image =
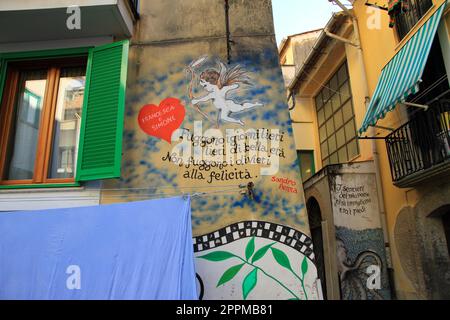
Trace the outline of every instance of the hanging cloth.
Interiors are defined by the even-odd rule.
[[[191,300],[197,300],[197,294],[191,223],[190,199],[178,197],[147,201],[79,208],[38,211],[5,213],[0,213],[0,300]]]

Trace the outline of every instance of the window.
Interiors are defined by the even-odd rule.
[[[398,36],[400,40],[404,38],[407,34],[425,14],[433,5],[432,0],[403,0],[407,2],[406,3],[405,9],[400,10],[395,16],[395,27],[397,31]]]
[[[298,151],[298,158],[301,172],[302,180],[305,181],[307,180],[315,174],[314,153],[313,151]]]
[[[128,56],[128,40],[90,49],[57,50],[46,53],[34,53],[6,54],[0,57],[0,187],[51,184],[60,185],[83,181],[120,177],[120,166],[126,77]]]
[[[442,220],[444,228],[445,235],[447,242],[447,246],[449,254],[450,256],[450,212],[448,212],[442,216]]]
[[[87,57],[69,59],[11,63],[7,75],[7,84],[6,89],[9,93],[2,102],[2,126],[4,130],[2,137],[1,182],[7,184],[46,183],[55,182],[73,182],[76,162],[75,151],[77,145],[76,140],[79,135],[81,114],[84,94]],[[78,91],[79,97],[75,100],[69,99],[74,91]]]
[[[354,113],[349,78],[348,74],[347,63],[344,63],[334,75],[324,86],[315,98],[319,131],[319,135],[322,159],[323,165],[325,165],[348,162],[359,154],[359,147],[357,137]]]

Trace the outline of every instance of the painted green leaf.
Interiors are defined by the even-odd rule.
[[[243,264],[237,265],[230,268],[223,274],[218,283],[217,286],[218,287],[228,282],[234,278],[245,264],[244,262]]]
[[[203,256],[197,257],[203,259],[210,261],[216,261],[214,262],[226,260],[231,258],[235,257],[235,255],[229,252],[223,251],[216,251]]]
[[[254,263],[264,257],[264,256],[270,248],[272,246],[276,243],[274,241],[274,243],[267,245],[258,250],[254,255],[252,259],[252,263]]]
[[[304,257],[301,267],[301,269],[303,277],[305,276],[308,270],[308,261],[306,257]]]
[[[293,299],[289,299],[288,301],[298,301],[301,299],[295,298],[291,298]]]
[[[252,237],[247,246],[245,251],[246,257],[247,262],[253,254],[255,249],[255,237]]]
[[[246,300],[251,291],[256,287],[257,281],[257,273],[258,269],[256,268],[254,268],[245,278],[242,287],[244,300]]]
[[[289,258],[288,257],[284,252],[280,250],[275,248],[271,248],[273,256],[278,263],[285,268],[292,270]]]

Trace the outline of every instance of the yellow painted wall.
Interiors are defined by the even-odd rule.
[[[354,11],[359,23],[359,28],[364,55],[370,96],[372,95],[376,87],[382,69],[390,60],[428,19],[445,0],[437,0],[433,1],[435,5],[411,31],[406,38],[399,43],[395,35],[395,31],[388,27],[388,14],[381,14],[381,21],[380,28],[372,29],[368,27],[367,22],[373,12],[368,12],[368,8],[365,4],[365,0],[357,0],[354,4]],[[399,256],[402,252],[397,252],[395,243],[394,230],[397,215],[402,208],[406,206],[414,206],[420,198],[420,194],[414,189],[401,189],[394,186],[392,181],[388,157],[384,140],[377,140],[377,150],[380,156],[380,166],[382,185],[385,201],[385,205],[395,281],[398,298],[402,299],[413,298],[421,298],[420,293],[416,291],[411,282],[406,275],[400,263]],[[400,106],[393,111],[387,114],[386,118],[377,124],[395,128],[406,122],[405,111],[404,107]],[[388,131],[376,130],[382,136],[388,135]],[[386,5],[388,1],[382,1],[377,4]],[[448,16],[446,17],[447,23],[449,22]]]

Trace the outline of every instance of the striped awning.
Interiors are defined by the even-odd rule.
[[[380,78],[364,119],[362,126],[359,130],[360,134],[364,133],[371,126],[375,126],[378,120],[384,118],[386,113],[394,109],[398,103],[404,102],[412,94],[417,93],[419,89],[418,84],[420,83],[431,48],[435,36],[445,7],[445,2],[403,47],[383,69]]]

